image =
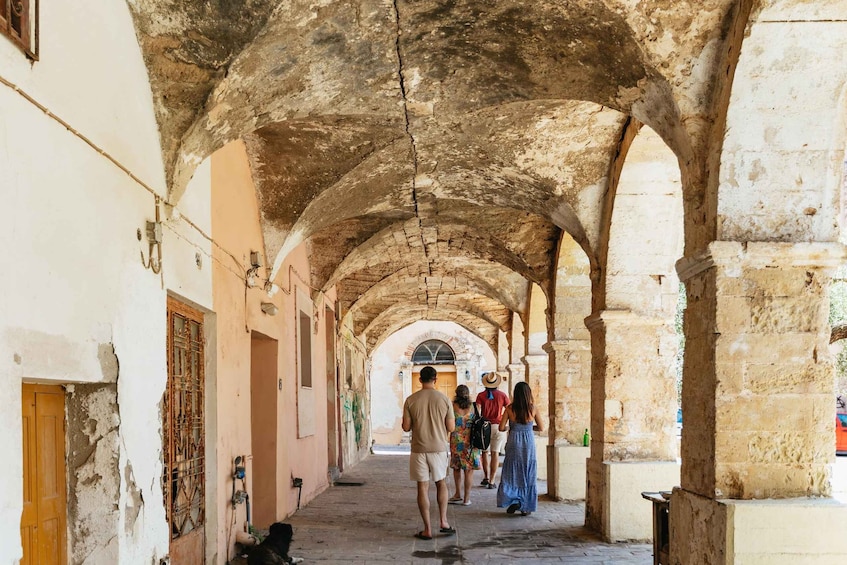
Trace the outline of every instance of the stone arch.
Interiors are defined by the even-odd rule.
[[[651,128],[632,122],[617,164],[615,181],[607,201],[599,275],[596,279],[592,315],[585,321],[591,333],[592,356],[591,429],[592,450],[588,465],[588,489],[586,495],[586,523],[613,540],[644,536],[649,530],[649,523],[628,520],[617,514],[608,501],[610,492],[624,493],[626,468],[620,466],[622,461],[640,461],[646,473],[676,482],[679,475],[674,415],[677,407],[675,366],[677,346],[674,323],[679,284],[674,265],[683,250],[683,210],[681,172],[677,157]]]
[[[548,310],[547,297],[543,289],[538,284],[530,283],[529,301],[527,312],[526,336],[527,344],[527,354],[543,354],[542,346],[548,341]]]
[[[496,352],[498,332],[498,327],[472,313],[463,309],[445,308],[432,311],[425,306],[405,306],[397,305],[384,311],[372,321],[368,328],[363,333],[368,351],[371,352],[391,334],[419,320],[444,321],[453,322],[475,335],[487,343],[492,352]]]
[[[408,262],[416,250],[410,245],[399,249],[402,254],[401,258],[386,253],[387,249],[397,244],[397,239],[415,239],[414,243],[419,244],[421,227],[418,220],[412,219],[386,227],[349,252],[324,285],[325,290],[366,266],[372,267],[375,260],[386,261],[389,257],[394,260],[402,259]],[[437,230],[450,230],[448,245],[454,238],[461,242],[461,254],[469,258],[478,258],[497,263],[531,281],[541,282],[540,273],[515,252],[504,245],[502,241],[496,238],[496,234],[484,233],[480,238],[480,232],[469,225],[456,223],[438,223]],[[423,259],[423,249],[418,251]]]
[[[844,249],[838,242],[841,182],[844,145],[837,130],[843,130],[844,86],[847,82],[847,6],[842,2],[760,2],[745,25],[734,31],[737,61],[730,60],[726,70],[729,78],[713,143],[706,190],[699,207],[700,227],[686,222],[686,259],[677,266],[686,286],[685,339],[681,483],[670,504],[679,510],[671,542],[671,561],[739,559],[723,541],[728,532],[739,532],[759,522],[758,516],[785,512],[760,560],[777,560],[787,549],[786,539],[806,523],[809,515],[787,502],[768,500],[758,515],[734,516],[713,523],[707,536],[682,538],[701,517],[719,508],[731,511],[735,500],[812,498],[829,496],[829,472],[821,453],[831,453],[832,437],[822,429],[831,429],[834,413],[832,367],[827,345],[829,334],[825,297],[829,270],[845,261]],[[760,449],[756,438],[776,438],[778,449]],[[686,216],[699,206],[686,194]],[[816,558],[825,551],[810,544],[804,547]]]
[[[553,99],[527,102],[513,102],[507,105],[481,109],[466,118],[476,124],[471,131],[443,129],[429,133],[438,135],[438,146],[431,148],[439,164],[437,170],[425,175],[414,175],[406,138],[396,138],[389,144],[374,143],[378,147],[352,169],[314,195],[296,218],[289,216],[279,229],[268,225],[269,216],[263,212],[265,237],[275,273],[291,251],[314,234],[354,217],[379,216],[407,219],[413,216],[428,218],[438,208],[438,215],[449,214],[450,208],[508,209],[537,215],[570,234],[592,255],[591,249],[596,243],[596,212],[601,206],[591,201],[603,192],[609,154],[613,149],[626,116],[619,112],[578,101]],[[579,165],[565,165],[578,157]]]
[[[351,312],[354,322],[354,328],[357,333],[368,333],[374,325],[378,325],[383,314],[397,306],[398,302],[426,309],[433,312],[443,310],[463,311],[493,327],[500,328],[507,327],[509,310],[502,306],[488,301],[483,296],[470,292],[463,292],[458,294],[450,296],[450,301],[444,301],[440,303],[430,304],[426,302],[414,302],[406,296],[388,297],[384,300],[372,303],[370,308],[361,312],[355,310]],[[398,301],[397,298],[404,298],[404,301]]]
[[[550,359],[550,420],[549,435],[552,448],[557,453],[554,459],[563,461],[562,471],[549,476],[551,496],[567,499],[585,499],[585,450],[565,448],[582,444],[585,429],[590,425],[591,371],[591,353],[589,335],[584,321],[591,313],[591,265],[582,248],[569,236],[563,233],[558,246],[550,319],[550,341],[543,347]]]
[[[357,287],[358,296],[348,305],[348,311],[354,314],[371,308],[380,300],[396,301],[401,297],[413,298],[417,303],[421,290],[433,291],[433,296],[426,295],[427,301],[437,301],[442,293],[449,293],[453,295],[466,294],[476,295],[489,301],[495,306],[515,310],[526,301],[520,296],[515,296],[504,289],[495,287],[496,278],[490,276],[484,277],[473,270],[486,262],[471,262],[467,267],[468,272],[434,274],[424,268],[413,265],[402,269],[382,278],[362,292],[363,288]],[[342,299],[346,301],[348,292],[345,288],[340,294]],[[508,271],[497,269],[496,273],[501,274]],[[512,282],[509,278],[503,277],[503,282]]]
[[[457,361],[467,361],[467,348],[462,346],[466,343],[453,334],[435,330],[430,330],[414,337],[409,343],[405,351],[404,356],[406,360],[411,361],[414,351],[423,343],[430,340],[438,340],[447,344],[452,350]]]
[[[248,42],[231,46],[223,63],[227,69],[196,78],[197,100],[187,101],[175,96],[161,96],[161,118],[178,113],[182,105],[206,106],[190,123],[185,115],[163,143],[175,199],[191,175],[195,162],[224,144],[267,124],[301,116],[330,115],[378,115],[402,132],[403,116],[394,103],[402,94],[397,80],[397,55],[401,64],[420,66],[419,72],[438,79],[406,85],[406,94],[417,100],[435,99],[439,89],[475,84],[478,89],[461,96],[442,97],[441,104],[456,112],[474,103],[492,106],[515,100],[554,98],[585,100],[628,113],[632,110],[674,139],[680,127],[668,80],[657,70],[660,53],[651,53],[636,42],[641,24],[639,17],[628,19],[602,4],[589,10],[568,11],[553,5],[516,10],[506,6],[473,15],[459,5],[449,13],[427,13],[424,7],[405,6],[399,13],[389,5],[357,15],[330,5],[313,12],[295,3],[272,11],[262,10],[258,28],[250,30]],[[162,58],[167,49],[188,51],[182,59],[194,62],[218,43],[215,31],[205,30],[210,46],[191,44],[173,29],[174,42],[163,44],[146,20],[155,18],[155,6],[135,7],[136,22],[148,59]],[[155,94],[172,89],[177,78],[154,72]],[[437,49],[444,54],[436,61],[416,61],[426,49]],[[614,65],[607,57],[597,57],[606,43],[615,47]],[[490,51],[493,30],[514,29],[514,36],[497,31],[496,40],[500,48]],[[212,9],[209,14],[192,14],[177,21],[190,21],[215,16]],[[448,34],[429,34],[432,25],[452,31]],[[478,45],[476,49],[461,49],[455,42]],[[466,18],[478,20],[474,26],[467,26]],[[189,63],[183,75],[194,70]],[[400,52],[394,48],[398,34]],[[189,45],[174,47],[184,41]]]

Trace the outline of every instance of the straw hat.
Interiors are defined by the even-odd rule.
[[[500,385],[502,381],[502,377],[498,373],[494,372],[487,372],[483,374],[482,381],[485,388],[496,388]]]

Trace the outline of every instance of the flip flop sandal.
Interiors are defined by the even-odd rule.
[[[456,530],[455,529],[451,527],[446,527],[448,528],[440,528],[440,533],[451,535],[456,534]]]
[[[520,507],[520,503],[515,502],[509,505],[506,511],[507,514],[514,514]]]
[[[414,534],[414,537],[421,540],[432,540],[432,536],[427,536],[422,532],[424,531],[417,532],[419,533]]]

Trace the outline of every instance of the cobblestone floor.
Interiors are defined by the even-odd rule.
[[[541,564],[554,563],[626,565],[652,563],[652,546],[644,544],[605,544],[583,527],[584,506],[540,499],[538,510],[530,516],[508,515],[496,506],[496,491],[475,486],[471,496],[472,506],[449,506],[448,519],[458,534],[450,536],[441,535],[430,541],[417,540],[412,536],[423,527],[415,501],[415,486],[408,478],[408,455],[373,455],[343,475],[344,482],[363,482],[361,486],[337,486],[330,488],[286,520],[294,526],[295,534],[291,554],[305,558],[304,563],[373,564],[404,563],[427,564]],[[438,524],[434,485],[430,489],[434,525]],[[546,485],[539,481],[539,493],[546,493]],[[650,512],[649,503],[645,500],[645,512]],[[482,476],[479,471],[475,481],[477,485]]]

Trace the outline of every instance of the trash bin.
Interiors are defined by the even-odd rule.
[[[641,492],[642,497],[652,502],[653,512],[653,545],[654,565],[669,565],[670,561],[669,557],[670,551],[669,508],[671,491],[662,491],[660,492]]]

